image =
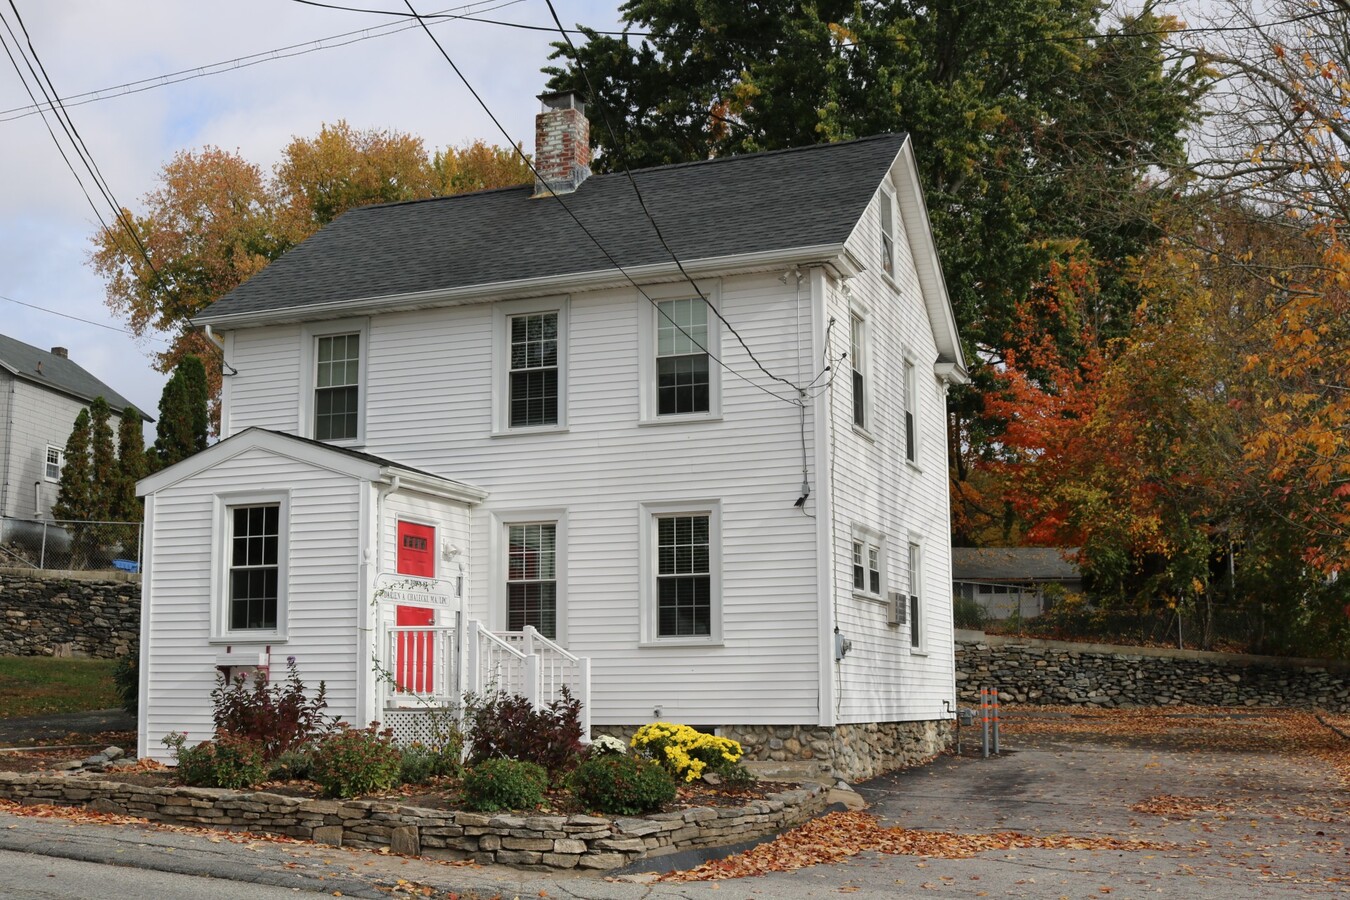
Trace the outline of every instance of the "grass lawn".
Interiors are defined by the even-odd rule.
[[[0,718],[11,718],[37,715],[113,708],[120,705],[114,690],[112,677],[115,661],[107,660],[34,657],[0,657]]]

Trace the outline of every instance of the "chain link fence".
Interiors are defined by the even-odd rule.
[[[116,570],[139,573],[141,567],[142,523],[44,520],[30,520],[0,517],[0,565],[42,569],[67,570]]]

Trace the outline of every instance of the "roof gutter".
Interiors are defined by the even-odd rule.
[[[380,469],[381,480],[387,485],[392,485],[391,490],[403,489],[444,499],[475,505],[487,498],[488,492],[472,486],[454,482],[391,466],[385,466]]]
[[[493,301],[624,286],[632,280],[640,283],[683,280],[685,272],[692,277],[724,273],[729,270],[752,271],[760,267],[771,269],[791,265],[831,264],[842,278],[856,274],[860,267],[842,242],[762,252],[708,258],[684,263],[683,272],[676,262],[626,267],[627,278],[615,268],[557,276],[546,276],[445,289],[368,297],[266,310],[217,315],[201,314],[189,320],[192,325],[227,330],[255,326],[433,307],[464,305],[487,300]]]

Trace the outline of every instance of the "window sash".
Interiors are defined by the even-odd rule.
[[[709,412],[711,408],[711,376],[710,355],[707,351],[709,337],[708,306],[706,301],[700,298],[658,301],[656,315],[656,367],[657,415],[674,415]]]
[[[550,639],[557,638],[557,526],[555,522],[511,524],[507,526],[507,630],[518,631],[528,624]]]
[[[559,352],[559,314],[555,312],[517,314],[508,318],[510,348],[508,373],[509,389],[509,427],[527,427],[558,424]]]
[[[256,630],[276,630],[278,623],[278,606],[280,590],[280,503],[270,503],[230,507],[228,515],[230,526],[227,580],[229,629],[233,631]]]
[[[856,426],[863,428],[867,427],[866,413],[865,354],[865,345],[864,324],[862,318],[856,315],[851,318],[850,347],[850,360],[852,375],[853,401],[853,421]]]
[[[893,275],[895,267],[894,256],[894,225],[892,205],[890,195],[883,190],[880,196],[880,214],[881,248],[883,269],[888,275]]]
[[[920,546],[911,542],[908,547],[908,564],[910,620],[910,642],[911,648],[918,649],[922,648],[923,622],[920,598],[921,588],[920,569],[921,561]]]
[[[906,459],[914,463],[917,459],[917,443],[915,406],[915,367],[912,361],[905,360],[902,381],[904,415],[905,419],[905,437]]]
[[[360,333],[316,337],[314,432],[315,439],[323,441],[356,439],[359,433],[360,373]]]
[[[710,516],[706,514],[673,514],[656,516],[657,546],[657,633],[659,637],[706,637],[712,634]]]
[[[61,449],[49,446],[47,449],[44,470],[45,478],[50,481],[59,481],[63,464],[63,458],[64,454]]]

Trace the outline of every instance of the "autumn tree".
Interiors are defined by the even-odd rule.
[[[417,199],[528,182],[529,170],[512,152],[477,142],[428,154],[420,138],[394,131],[358,130],[341,121],[311,138],[295,138],[286,146],[272,175],[237,154],[214,147],[177,153],[161,170],[158,187],[143,198],[143,212],[123,211],[136,237],[118,225],[97,231],[90,264],[105,280],[107,305],[140,337],[157,331],[172,334],[171,348],[155,357],[159,371],[169,372],[189,354],[206,361],[209,396],[218,398],[220,385],[219,351],[204,335],[189,328],[188,320],[347,209],[372,203]]]

